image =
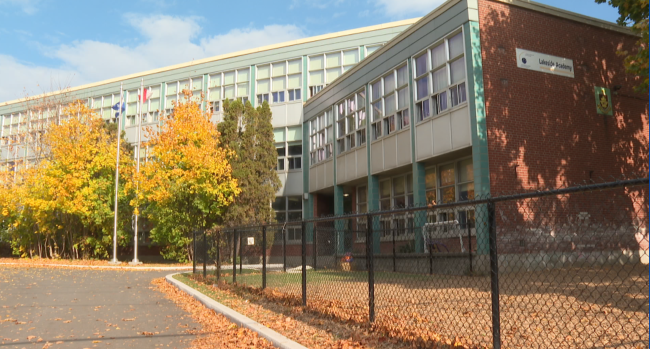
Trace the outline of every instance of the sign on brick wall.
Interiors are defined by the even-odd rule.
[[[571,59],[549,55],[536,52],[516,48],[517,63],[517,67],[551,74],[564,76],[574,78],[574,71],[573,62]]]

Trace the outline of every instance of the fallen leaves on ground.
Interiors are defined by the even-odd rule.
[[[140,270],[145,269],[148,267],[191,267],[192,263],[147,263],[137,266],[132,266],[125,262],[114,265],[107,260],[91,260],[87,259],[83,260],[58,259],[36,258],[0,258],[0,264],[11,264],[15,266],[36,267],[65,267],[66,265],[77,266],[107,267],[111,269],[116,269],[115,266],[120,267],[120,269],[131,270]]]
[[[265,339],[260,337],[256,332],[235,326],[224,316],[204,307],[200,302],[166,282],[163,277],[152,281],[157,288],[178,306],[185,311],[191,314],[192,318],[201,325],[201,330],[189,330],[186,332],[199,335],[192,343],[192,348],[200,349],[215,348],[274,348],[272,344]]]

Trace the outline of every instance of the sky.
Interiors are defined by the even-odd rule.
[[[57,90],[226,53],[312,36],[423,16],[442,4],[445,0],[301,0],[267,1],[250,0],[228,1],[162,0],[63,1],[47,0],[0,0],[0,102]],[[597,4],[592,0],[538,0],[538,2],[615,23],[618,14],[615,9],[605,4]]]

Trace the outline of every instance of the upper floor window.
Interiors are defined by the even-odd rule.
[[[222,112],[223,100],[229,99],[232,100],[237,99],[244,103],[249,100],[250,90],[250,67],[240,69],[212,74],[208,75],[208,82],[207,99],[210,104],[210,109],[213,113]],[[193,94],[200,93],[200,91],[193,91]]]
[[[309,93],[309,97],[313,96],[338,77],[353,66],[359,62],[359,51],[357,47],[353,49],[345,50],[309,56],[308,61],[309,72],[308,77]]]
[[[333,113],[331,107],[322,114],[311,120],[309,124],[310,136],[310,162],[312,165],[324,160],[331,158],[333,154]]]
[[[258,104],[260,105],[264,102],[273,103],[281,103],[295,101],[300,101],[302,97],[302,60],[300,58],[292,60],[279,62],[257,66],[257,70],[256,79],[257,87],[256,91]]]
[[[415,79],[416,109],[416,117],[419,122],[428,117],[440,114],[458,105],[465,103],[467,99],[465,62],[463,34],[461,31],[442,40],[413,59]]]
[[[373,140],[377,139],[384,135],[388,135],[392,133],[410,126],[409,102],[408,75],[407,65],[402,66],[392,70],[387,74],[378,80],[371,84],[372,100],[371,98],[372,112],[372,134]]]
[[[359,146],[365,144],[366,140],[366,129],[365,89],[353,94],[342,101],[336,104],[334,109],[337,121],[337,145],[339,154]]]

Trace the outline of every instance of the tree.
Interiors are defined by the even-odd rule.
[[[191,244],[193,230],[208,229],[221,222],[225,211],[240,192],[237,182],[231,175],[231,166],[228,161],[230,150],[221,146],[220,135],[215,125],[209,121],[210,115],[202,111],[196,102],[189,100],[191,93],[185,89],[185,99],[174,105],[173,115],[163,118],[161,129],[157,132],[151,132],[150,141],[146,143],[150,148],[151,158],[141,167],[141,171],[129,185],[129,190],[138,191],[131,205],[136,208],[143,206],[144,215],[151,220],[154,225],[150,235],[154,241],[164,246],[162,253],[165,258],[183,260],[193,259]]]
[[[275,198],[275,194],[282,185],[275,170],[277,159],[277,151],[274,145],[274,138],[273,127],[271,123],[272,114],[269,105],[265,102],[255,110],[248,101],[244,106],[239,100],[224,102],[224,119],[218,126],[223,138],[223,146],[234,151],[229,158],[233,171],[233,175],[237,180],[242,191],[235,201],[233,205],[228,208],[224,222],[228,226],[234,226],[258,223],[268,223],[274,220],[271,203]]]
[[[649,0],[594,0],[600,4],[607,2],[610,5],[618,9],[619,17],[617,21],[618,24],[624,26],[631,24],[631,29],[642,37],[637,42],[636,52],[620,51],[619,54],[625,56],[625,63],[626,69],[629,73],[641,78],[641,83],[635,87],[639,91],[648,91],[648,76],[649,72],[648,67],[649,62],[648,57],[649,27],[648,23],[649,13]]]
[[[20,168],[17,176],[3,176],[8,204],[1,214],[13,221],[10,230],[14,252],[22,256],[70,257],[74,258],[107,257],[112,242],[114,195],[114,177],[116,153],[116,138],[109,133],[103,119],[78,100],[65,108],[60,124],[52,123],[46,132],[37,134],[41,138],[37,144],[41,152],[40,161]],[[131,156],[121,156],[122,184],[132,168]],[[122,202],[121,209],[125,208],[126,198],[122,189],[120,198]]]

